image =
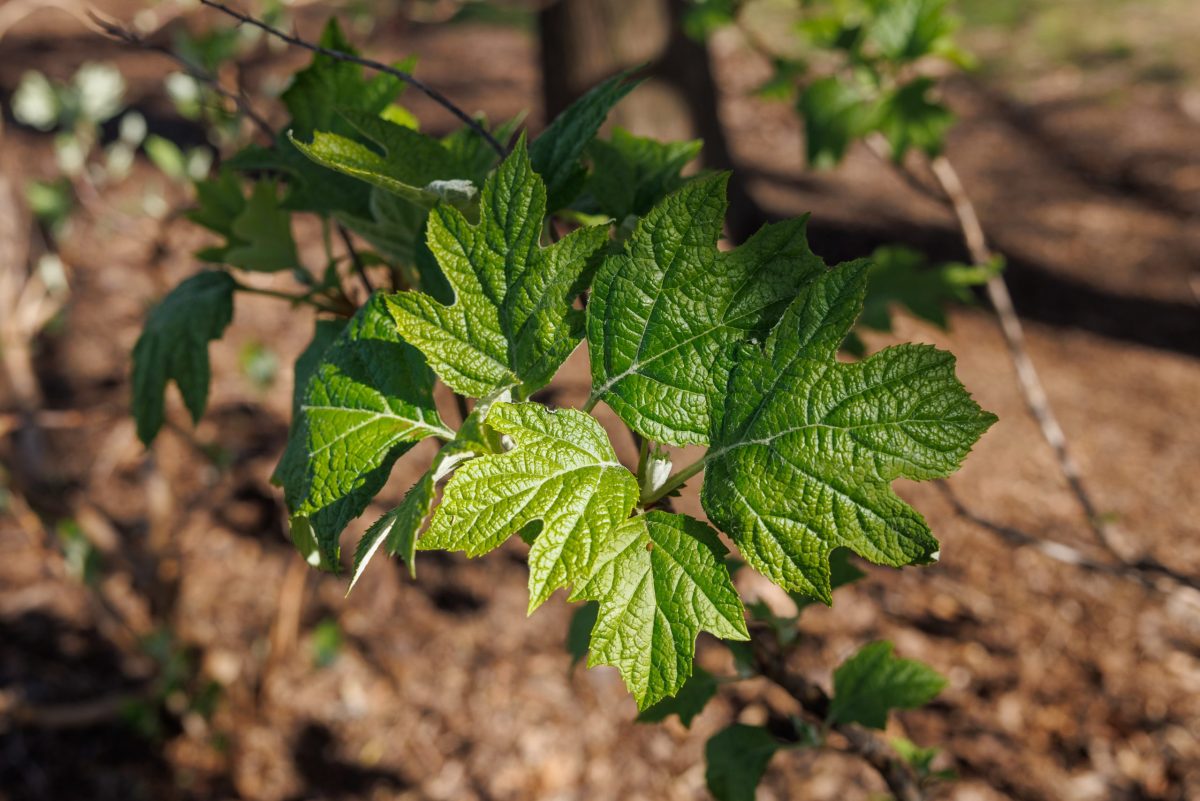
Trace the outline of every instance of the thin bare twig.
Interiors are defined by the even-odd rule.
[[[201,0],[202,4],[217,10],[245,24],[251,25],[284,42],[339,61],[356,64],[396,77],[425,94],[452,114],[485,140],[500,157],[506,156],[506,148],[477,121],[439,91],[409,73],[375,60],[320,46],[278,29],[254,17],[213,0]]]
[[[999,320],[1026,404],[1039,426],[1044,438],[1054,451],[1059,467],[1098,541],[1111,555],[1122,558],[1113,544],[1097,508],[1083,484],[1080,473],[1068,447],[1066,439],[1028,352],[1023,327],[1017,314],[1003,275],[995,274],[986,282],[986,291]],[[967,248],[973,261],[980,265],[987,265],[996,257],[989,247],[975,208],[951,162],[943,155],[932,158],[930,164],[933,174],[956,216]]]
[[[1184,587],[1200,592],[1200,579],[1177,572],[1152,559],[1143,559],[1134,563],[1122,561],[1112,562],[1097,561],[1078,549],[1059,541],[1042,538],[1013,527],[995,522],[977,514],[965,506],[954,493],[947,483],[940,481],[935,484],[958,516],[978,527],[996,535],[1015,546],[1031,548],[1056,561],[1096,573],[1131,580],[1149,589],[1169,591]]]
[[[364,264],[360,255],[354,246],[349,234],[345,226],[339,222],[336,226],[340,236],[351,260],[355,270],[366,290],[368,297],[374,293],[374,288],[366,272]]]
[[[93,10],[89,10],[88,14],[93,23],[105,34],[132,47],[161,54],[175,62],[191,77],[208,85],[220,95],[233,101],[242,113],[255,124],[270,141],[275,138],[275,131],[266,119],[257,112],[242,93],[229,90],[222,86],[216,76],[165,46],[146,41],[144,38],[110,20],[104,19]]]
[[[827,693],[819,686],[809,681],[801,675],[788,669],[784,653],[767,631],[754,627],[751,639],[756,666],[760,674],[786,691],[808,715],[822,723],[828,719],[831,701]],[[923,801],[924,795],[917,777],[910,766],[875,734],[857,725],[835,723],[831,728],[845,738],[851,752],[867,762],[883,779],[891,792],[898,801]]]

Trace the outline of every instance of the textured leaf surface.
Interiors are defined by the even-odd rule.
[[[341,114],[360,135],[370,140],[383,150],[383,154],[350,137],[321,131],[314,132],[311,143],[306,143],[293,136],[292,141],[295,147],[318,164],[372,184],[419,205],[431,207],[442,198],[436,188],[429,186],[435,182],[456,179],[466,180],[462,201],[467,202],[474,193],[468,170],[442,142],[412,129],[386,120],[378,116],[347,109]]]
[[[653,139],[634,136],[624,129],[617,128],[609,141],[593,140],[587,149],[594,167],[586,187],[601,211],[620,222],[630,215],[643,216],[668,193],[678,188],[684,182],[679,172],[699,154],[702,143],[698,140],[682,142],[659,142]]]
[[[692,674],[674,697],[665,698],[642,711],[637,718],[638,722],[654,723],[661,722],[673,714],[677,715],[684,728],[690,728],[691,723],[717,693],[719,686],[716,677],[699,667],[695,667]]]
[[[454,304],[445,305],[429,295],[407,291],[388,297],[389,307],[404,338],[422,351],[437,374],[457,393],[483,398],[499,387],[523,385],[529,392],[547,383],[581,338],[579,315],[570,306],[572,287],[584,269],[586,260],[606,242],[607,226],[578,229],[551,247],[542,248],[539,243],[546,206],[545,188],[533,169],[522,141],[483,186],[479,225],[471,225],[459,210],[440,204],[430,215],[427,241],[454,293]]]
[[[290,444],[301,425],[301,409],[310,379],[317,369],[324,354],[337,338],[345,327],[347,321],[340,319],[317,319],[313,336],[303,352],[297,357],[293,371],[292,416],[289,427],[289,446],[285,450],[271,477],[272,484],[282,485],[284,475],[291,471],[303,470],[304,449]]]
[[[696,638],[702,628],[723,639],[748,640],[742,605],[721,558],[726,551],[713,530],[702,522],[686,516],[654,511],[627,520],[613,533],[598,556],[591,579],[577,587],[572,598],[599,601],[599,617],[592,632],[589,666],[607,664],[616,667],[642,710],[678,692],[692,672]]]
[[[232,319],[235,282],[228,274],[221,272],[203,272],[182,282],[151,312],[133,351],[132,390],[133,409],[139,438],[147,446],[154,440],[164,420],[166,386],[169,381],[175,381],[194,422],[202,416],[206,405],[211,373],[207,343],[220,337]]]
[[[587,580],[613,532],[629,515],[640,493],[635,477],[618,462],[605,432],[593,418],[574,410],[549,411],[538,403],[496,403],[485,418],[488,427],[511,438],[515,445],[509,452],[476,458],[461,466],[445,487],[443,498],[426,533],[417,544],[420,549],[464,550],[472,558],[494,549],[514,533],[539,520],[542,527],[529,552],[530,612],[546,600],[556,588]]]
[[[709,790],[717,801],[754,801],[756,789],[764,774],[770,760],[781,745],[764,727],[735,724],[715,734],[706,744],[706,781]]]
[[[307,386],[299,420],[287,449],[298,449],[299,456],[285,454],[281,478],[293,517],[307,520],[326,561],[336,565],[339,535],[348,522],[359,515],[383,485],[396,459],[421,439],[430,436],[454,437],[437,416],[432,396],[433,377],[419,353],[402,341],[377,294],[360,310],[321,359]]]
[[[349,590],[354,587],[372,556],[384,545],[389,556],[399,556],[409,568],[410,575],[415,576],[415,555],[417,539],[435,504],[437,483],[448,475],[463,461],[481,455],[500,452],[500,442],[485,429],[483,422],[490,407],[499,397],[493,397],[480,401],[468,416],[453,439],[444,445],[435,456],[429,468],[408,491],[400,504],[385,514],[365,532],[356,549]]]
[[[930,667],[918,661],[896,658],[893,653],[893,646],[890,642],[880,641],[865,646],[840,666],[834,673],[834,693],[829,712],[830,721],[836,723],[857,723],[876,729],[885,729],[888,712],[892,709],[908,709],[920,707],[932,700],[946,686],[946,680]]]
[[[621,73],[599,84],[573,103],[554,119],[529,148],[534,171],[541,175],[547,187],[550,211],[555,211],[566,206],[583,186],[586,173],[578,161],[588,143],[592,141],[613,106],[638,85],[638,81],[628,81],[628,73]]]
[[[694,180],[664,200],[640,221],[622,254],[608,257],[597,272],[588,306],[588,340],[592,361],[593,395],[605,401],[635,431],[655,441],[674,444],[706,443],[710,427],[711,396],[724,384],[730,345],[764,335],[799,287],[825,267],[807,246],[804,218],[766,226],[735,251],[723,253],[715,249],[724,220],[726,174]]]
[[[896,566],[935,560],[938,546],[922,517],[894,494],[889,485],[895,478],[928,479],[950,475],[996,417],[980,409],[954,375],[954,356],[927,346],[907,345],[890,348],[853,365],[835,361],[836,351],[862,306],[867,264],[854,262],[826,272],[800,292],[762,347],[741,345],[714,427],[701,497],[711,521],[733,537],[747,562],[785,588],[830,602],[829,551],[842,545],[873,562]]]

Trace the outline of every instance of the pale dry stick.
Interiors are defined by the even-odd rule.
[[[324,47],[278,29],[254,17],[214,0],[199,0],[202,4],[219,11],[243,23],[251,25],[284,42],[339,61],[356,64],[398,78],[426,95],[449,112],[486,141],[499,156],[504,157],[507,153],[505,147],[477,121],[438,90],[404,71],[375,60]]]
[[[1057,463],[1099,543],[1109,553],[1120,560],[1125,560],[1114,546],[1097,508],[1083,484],[1080,472],[1071,454],[1066,438],[1028,351],[1023,326],[1017,313],[1005,280],[1001,274],[994,274],[986,281],[985,289],[998,319],[1026,406],[1038,424],[1043,437],[1053,450]],[[975,264],[985,266],[994,261],[997,254],[991,250],[976,210],[953,164],[943,154],[930,159],[930,168],[937,182],[937,188],[929,187],[905,165],[896,163],[886,140],[876,134],[866,138],[866,144],[875,155],[895,168],[900,177],[914,189],[950,207],[955,216],[970,257]]]

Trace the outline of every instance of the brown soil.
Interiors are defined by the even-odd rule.
[[[79,218],[62,249],[72,280],[71,306],[39,343],[36,367],[48,408],[80,413],[44,430],[45,473],[33,484],[13,434],[0,442],[12,494],[0,523],[0,799],[689,799],[704,798],[703,742],[732,719],[759,721],[788,702],[755,682],[730,688],[691,727],[635,725],[633,705],[612,669],[572,670],[562,646],[570,610],[560,597],[526,619],[525,568],[517,545],[479,561],[430,554],[412,581],[399,566],[377,559],[349,599],[342,580],[305,571],[285,538],[281,499],[267,479],[285,440],[293,359],[306,342],[312,321],[265,298],[239,298],[234,325],[212,351],[214,378],[207,418],[193,431],[176,399],[152,455],[138,445],[127,413],[129,353],[147,305],[196,268],[189,254],[205,240],[187,225],[164,225],[128,211],[153,171],[140,163],[136,175]],[[1029,317],[1030,347],[1087,481],[1130,557],[1149,555],[1185,574],[1199,575],[1200,353],[1197,124],[1168,90],[1131,88],[1116,101],[1080,83],[1064,94],[1048,79],[1016,100],[1000,86],[956,83],[951,100],[964,119],[949,146],[999,248],[1008,255],[1018,305]],[[958,516],[934,486],[905,484],[900,491],[923,511],[945,545],[937,566],[900,571],[871,568],[869,579],[839,592],[835,608],[806,612],[800,669],[823,683],[838,660],[869,639],[889,637],[902,655],[928,661],[951,680],[931,708],[898,716],[891,731],[940,748],[961,777],[931,794],[954,799],[1191,799],[1200,797],[1200,594],[1091,573],[1014,546]],[[757,199],[775,215],[813,211],[812,238],[819,253],[838,258],[865,254],[877,242],[903,240],[960,258],[951,220],[861,151],[833,174],[803,171],[799,129],[788,110],[741,97],[764,68],[727,38],[717,41],[724,113],[736,153],[754,173]],[[980,517],[1099,554],[1047,448],[1024,408],[1002,340],[987,310],[956,311],[948,333],[902,318],[894,339],[934,342],[957,353],[963,381],[1000,419],[949,486]],[[475,27],[381,28],[371,49],[378,56],[419,53],[425,79],[494,120],[537,105],[534,43],[518,30]],[[182,130],[158,95],[162,59],[97,43],[61,20],[18,26],[4,41],[0,93],[6,100],[25,68],[66,76],[83,59],[115,59],[128,76],[134,101],[161,132]],[[158,625],[167,625],[198,667],[181,696],[166,699],[162,732],[149,739],[93,703],[137,695],[155,669],[135,640]],[[787,751],[774,760],[758,798],[867,799],[883,791],[880,781],[850,757]],[[97,592],[72,581],[35,515],[75,520],[104,553],[106,567]],[[8,126],[2,170],[17,183],[54,175],[49,139]],[[257,390],[238,365],[244,347],[268,344],[282,368],[273,387]],[[561,373],[555,403],[577,403],[586,394],[586,359],[578,352]],[[327,667],[314,663],[314,630],[325,619],[337,620],[343,643]],[[400,496],[430,454],[423,446],[402,461],[377,508]],[[178,710],[209,679],[223,686],[212,718]],[[251,85],[298,58],[262,56],[246,73]],[[730,670],[723,648],[702,640],[701,660],[716,670]],[[425,101],[410,94],[412,109],[434,129],[449,122]],[[287,604],[299,596],[298,639],[292,642]],[[680,501],[684,511],[700,513],[694,491]],[[319,242],[306,231],[305,250],[319,259]],[[771,593],[751,579],[746,592]]]

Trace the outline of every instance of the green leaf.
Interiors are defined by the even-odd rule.
[[[748,563],[783,587],[831,603],[829,551],[844,546],[874,563],[899,566],[936,560],[938,546],[923,518],[891,491],[890,482],[901,477],[922,480],[946,476],[955,471],[978,438],[997,418],[979,408],[954,375],[954,355],[921,344],[891,347],[864,361],[849,364],[836,361],[836,352],[862,306],[867,263],[855,261],[824,273],[798,294],[762,347],[740,346],[719,413],[714,413],[712,446],[707,455],[702,501],[711,521],[732,536]]]
[[[735,251],[720,253],[716,247],[724,219],[727,174],[693,180],[659,204],[639,222],[621,254],[608,257],[598,271],[588,305],[588,342],[592,360],[593,397],[604,400],[631,428],[651,440],[670,444],[705,443],[709,432],[711,397],[724,384],[728,350],[733,344],[764,335],[802,283],[823,269],[823,264],[807,247],[804,218],[766,226]]]
[[[592,632],[598,616],[599,606],[596,602],[586,602],[577,607],[570,621],[566,641],[566,648],[572,659],[572,666],[576,665],[587,655]]]
[[[641,710],[677,693],[692,672],[696,638],[702,628],[723,639],[742,640],[749,639],[741,602],[721,558],[727,552],[712,529],[697,519],[653,510],[624,522],[604,543],[587,583],[577,584],[571,600],[586,598],[600,602],[599,616],[592,634],[589,667],[604,664],[616,666]]]
[[[295,74],[291,86],[280,96],[291,115],[290,129],[293,135],[306,140],[316,131],[347,133],[344,122],[340,122],[338,111],[351,109],[374,115],[380,115],[404,90],[405,84],[397,77],[382,72],[370,79],[365,79],[361,65],[316,53],[308,67]],[[319,43],[322,47],[353,55],[358,53],[344,36],[336,19],[331,17],[324,30]],[[409,70],[414,62],[406,61],[397,66]]]
[[[871,128],[873,116],[868,99],[859,88],[837,77],[829,77],[815,81],[804,90],[798,102],[798,111],[804,117],[807,160],[814,167],[832,167],[840,162],[851,142],[867,133]]]
[[[388,260],[405,265],[414,265],[417,259],[416,254],[428,215],[425,209],[390,192],[375,187],[370,191],[369,206],[369,216],[360,216],[347,213],[335,212],[335,217],[350,229],[359,235]]]
[[[830,554],[829,558],[830,572],[830,585],[831,591],[852,583],[864,578],[867,574],[854,564],[852,552],[846,548],[835,548]],[[798,592],[789,593],[799,612],[815,601],[813,598]]]
[[[571,409],[551,412],[538,403],[495,403],[486,416],[486,425],[513,440],[515,446],[505,453],[483,456],[463,464],[447,484],[428,531],[418,542],[419,549],[463,550],[471,558],[490,551],[532,522],[541,521],[542,528],[529,552],[530,613],[545,601],[556,588],[586,581],[615,529],[627,519],[639,496],[635,476],[619,463],[604,431],[593,417]]]
[[[197,255],[206,261],[223,263],[246,270],[272,272],[295,268],[299,262],[290,226],[290,214],[280,206],[274,182],[262,181],[255,184],[249,199],[244,197],[238,180],[232,170],[225,168],[214,179],[195,182],[198,205],[188,213],[189,219],[225,237],[225,244],[200,251]]]
[[[386,551],[391,556],[399,555],[409,568],[410,575],[415,578],[415,555],[417,538],[432,510],[436,499],[436,485],[465,460],[489,453],[499,453],[501,449],[499,441],[490,436],[483,423],[492,404],[508,396],[502,393],[479,402],[468,416],[453,439],[439,450],[425,474],[411,487],[400,504],[377,520],[364,534],[356,549],[350,584],[347,593],[352,590],[373,554],[386,542]]]
[[[375,295],[363,306],[325,353],[310,379],[292,437],[280,473],[294,525],[310,525],[324,562],[337,565],[339,535],[347,523],[361,513],[385,482],[394,462],[418,441],[429,436],[454,437],[437,415],[432,396],[433,376],[417,352],[400,338],[386,311],[381,296]]]
[[[292,416],[289,427],[289,443],[300,425],[301,409],[309,381],[317,369],[324,354],[344,329],[346,321],[341,319],[316,319],[313,338],[295,361],[293,372]],[[302,448],[285,448],[285,451],[271,477],[272,484],[282,485],[284,473],[297,469],[297,462],[303,458]]]
[[[610,141],[592,140],[587,151],[594,167],[587,183],[587,190],[603,212],[620,222],[630,215],[643,216],[667,194],[684,183],[680,171],[699,154],[702,144],[700,140],[662,143],[653,139],[634,136],[624,129],[616,128]]]
[[[299,264],[296,247],[290,228],[291,214],[280,207],[275,184],[265,181],[256,184],[250,197],[241,213],[233,220],[231,242],[224,255],[224,261],[233,266],[252,271],[271,272],[296,268]]]
[[[707,765],[706,778],[708,789],[717,801],[754,801],[757,787],[763,776],[772,757],[782,746],[764,727],[734,724],[717,733],[706,744],[705,752]]]
[[[867,39],[876,45],[885,57],[896,62],[912,61],[945,48],[958,23],[946,12],[947,0],[893,0],[879,5],[880,11],[867,27]]]
[[[456,393],[484,398],[498,387],[523,385],[528,393],[546,384],[581,339],[581,316],[571,308],[572,287],[586,266],[586,260],[608,240],[607,226],[578,229],[547,249],[539,245],[545,211],[545,188],[533,169],[522,141],[483,186],[479,225],[471,225],[461,212],[443,204],[434,209],[429,220],[427,243],[454,291],[454,304],[445,305],[429,295],[407,291],[388,297],[388,304],[403,337],[424,353],[434,370]]]
[[[694,719],[717,693],[719,685],[716,677],[699,667],[695,667],[692,674],[675,696],[666,698],[643,710],[637,717],[638,722],[651,723],[661,722],[673,714],[677,715],[684,727],[689,728]]]
[[[366,182],[397,195],[419,206],[431,207],[444,198],[438,182],[461,180],[463,185],[458,205],[465,208],[475,191],[466,172],[467,168],[439,141],[410,128],[393,123],[378,116],[346,109],[341,114],[358,133],[378,145],[383,151],[383,155],[350,137],[319,131],[313,132],[312,143],[305,143],[293,135],[290,140],[298,150],[318,164]]]
[[[954,122],[954,116],[944,105],[929,99],[928,93],[934,84],[932,78],[918,77],[886,95],[879,105],[876,125],[890,143],[893,158],[898,164],[911,146],[933,157],[942,151],[946,134]]]
[[[211,373],[208,355],[208,342],[219,338],[232,319],[233,309],[232,297],[236,283],[228,274],[221,272],[203,272],[182,282],[151,312],[133,351],[132,390],[133,408],[139,439],[149,447],[164,422],[165,394],[167,382],[174,380],[193,419],[198,422],[206,406]]]
[[[884,729],[890,709],[910,709],[920,707],[932,700],[946,686],[946,680],[930,667],[918,661],[894,657],[892,642],[878,641],[865,646],[839,666],[834,673],[834,692],[830,707],[828,718],[831,723],[856,723],[876,729]]]
[[[585,175],[579,159],[588,143],[592,141],[613,106],[641,82],[628,80],[631,70],[612,77],[593,88],[558,115],[533,143],[530,147],[529,154],[534,171],[541,175],[546,185],[550,211],[555,211],[568,205],[582,187]]]
[[[953,303],[967,304],[974,300],[969,287],[983,284],[997,271],[997,267],[974,267],[958,264],[931,265],[923,253],[901,246],[884,246],[872,253],[864,311],[857,325],[881,331],[892,331],[891,312],[892,306],[901,306],[915,316],[943,328],[947,327],[946,307]]]

